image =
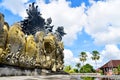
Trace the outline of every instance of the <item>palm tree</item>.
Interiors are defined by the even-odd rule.
[[[92,60],[96,61],[95,62],[97,68],[97,60],[101,59],[100,58],[100,53],[98,51],[94,50],[93,52],[92,50],[92,58],[91,56]]]
[[[81,52],[80,55],[80,61],[82,61],[83,63],[84,66],[84,63],[87,59],[87,55],[86,52]]]
[[[79,71],[81,64],[79,63],[78,62],[75,66],[77,67],[78,71]]]

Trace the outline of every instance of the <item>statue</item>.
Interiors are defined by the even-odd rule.
[[[4,20],[4,18],[3,14],[0,13],[0,65],[10,66],[21,69],[23,71],[31,69],[29,71],[37,69],[39,74],[41,74],[42,69],[44,69],[50,71],[50,73],[53,72],[59,72],[63,70],[64,64],[64,60],[63,62],[64,56],[64,52],[63,54],[64,46],[62,40],[62,38],[65,34],[63,26],[59,26],[55,32],[53,32],[53,29],[54,25],[51,25],[52,21],[51,17],[47,19],[45,23],[45,19],[42,18],[40,13],[37,8],[39,7],[34,5],[36,3],[31,3],[33,4],[29,4],[29,8],[25,10],[27,11],[28,17],[22,21],[19,22],[14,24],[10,27],[9,26]]]
[[[8,35],[9,25],[8,26],[7,22],[4,21],[4,15],[0,13],[0,61],[1,63],[4,59],[6,52],[5,51],[7,44],[7,39]]]
[[[29,4],[29,8],[27,9],[26,10],[26,11],[28,15],[28,17],[22,21],[21,20],[22,29],[24,33],[29,35],[30,34],[34,35],[37,31],[45,31],[44,27],[45,23],[45,21],[41,16],[40,12],[38,12],[38,8],[37,10],[38,6],[34,6],[35,3],[31,3],[33,4]]]
[[[54,34],[55,34],[56,37],[58,41],[61,41],[62,39],[62,35],[63,37],[66,33],[65,34],[63,26],[59,26]]]
[[[46,30],[46,34],[50,33],[51,32],[52,32],[54,25],[51,26],[50,24],[52,23],[52,19],[50,18],[48,18],[46,24],[45,28]]]
[[[25,52],[26,60],[27,60],[29,64],[26,65],[32,66],[35,65],[36,61],[37,53],[38,55],[38,50],[37,45],[34,39],[34,36],[33,35],[29,35],[28,37],[27,35],[26,42],[26,46],[25,50],[26,48]]]
[[[20,24],[16,23],[12,25],[9,30],[8,33],[7,48],[9,51],[10,52],[6,55],[6,59],[8,63],[9,62],[12,64],[17,64],[18,65],[19,60],[18,60],[20,55],[24,53],[25,51],[25,41],[26,43],[25,39],[25,35],[22,31],[21,26],[20,28]]]

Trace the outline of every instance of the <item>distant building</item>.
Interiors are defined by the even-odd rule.
[[[103,74],[109,75],[116,74],[112,71],[115,70],[115,68],[117,68],[119,64],[120,66],[120,60],[111,60],[105,64],[101,67],[99,69],[103,71]]]

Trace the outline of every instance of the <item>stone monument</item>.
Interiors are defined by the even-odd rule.
[[[55,32],[53,32],[54,25],[51,25],[53,19],[49,18],[45,21],[45,19],[41,17],[41,13],[37,10],[38,6],[33,5],[36,3],[31,3],[33,4],[29,4],[29,7],[26,11],[28,15],[25,19],[17,23],[14,23],[10,28],[9,25],[4,20],[4,16],[1,12],[0,15],[0,67],[7,67],[7,66],[15,68],[16,70],[18,69],[23,71],[28,70],[33,70],[37,69],[37,72],[40,74],[46,70],[47,71],[50,73],[54,73],[61,72],[63,71],[64,63],[64,52],[63,54],[64,46],[62,40],[62,36],[66,35],[65,34],[63,26],[59,26]]]

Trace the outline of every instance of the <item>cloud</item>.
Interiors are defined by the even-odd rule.
[[[64,59],[65,63],[63,64],[67,65],[71,65],[72,63],[72,66],[75,66],[76,63],[81,62],[78,60],[80,59],[73,56],[73,52],[71,50],[67,49],[65,49],[64,52]]]
[[[106,63],[111,60],[115,60],[120,59],[119,55],[120,57],[120,50],[117,45],[113,44],[107,44],[106,46],[105,44],[105,48],[100,52],[100,61],[99,59],[97,68],[101,67],[102,66]]]
[[[27,16],[26,11],[26,4],[24,3],[26,3],[30,0],[3,0],[0,4],[2,6],[6,9],[10,10],[13,14],[20,16],[23,18]]]
[[[120,13],[119,9],[120,5],[118,4],[120,4],[120,0],[111,0],[101,1],[95,2],[92,0],[92,6],[88,8],[87,13],[86,11],[87,15],[87,19],[85,27],[85,31],[90,35],[91,35],[94,40],[95,45],[96,44],[100,44],[98,45],[103,44],[101,45],[110,44],[119,44],[120,40],[120,34],[118,34],[120,30],[120,22],[119,24],[120,18]]]
[[[84,2],[80,7],[76,7],[74,8],[70,7],[70,2],[69,2],[65,0],[50,0],[52,1],[48,4],[45,4],[44,1],[40,0],[42,1],[37,0],[37,4],[39,5],[40,9],[41,12],[43,17],[46,18],[47,18],[51,17],[53,22],[51,23],[55,25],[55,29],[59,26],[64,26],[65,30],[65,32],[68,34],[64,36],[63,40],[65,44],[65,45],[69,45],[73,44],[74,40],[78,39],[77,38],[77,33],[79,33],[82,29],[84,22],[85,24],[86,15],[84,14],[85,8]]]
[[[116,46],[118,45],[111,44],[107,44],[109,45],[106,45],[104,50],[101,52],[104,59],[104,60],[108,60],[106,61],[113,59],[113,60],[116,59],[120,59],[119,55],[120,57],[120,49]]]

